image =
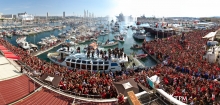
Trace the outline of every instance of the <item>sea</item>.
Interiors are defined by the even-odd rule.
[[[143,41],[135,40],[132,35],[133,33],[133,29],[132,31],[130,27],[127,31],[127,35],[125,37],[125,41],[124,43],[120,43],[120,41],[118,45],[111,47],[107,47],[110,48],[116,48],[116,47],[120,48],[124,48],[124,52],[128,55],[132,54],[131,53],[141,54],[145,53],[141,50],[134,50],[130,49],[131,45],[132,47],[134,43],[135,44],[141,45]],[[39,33],[34,35],[31,35],[27,36],[26,40],[29,42],[33,43],[37,45],[37,42],[41,41],[41,39],[46,37],[50,37],[50,35],[58,36],[58,34],[71,28],[73,28],[74,27],[66,26],[66,28],[64,28],[61,30],[54,30],[46,32]],[[156,65],[156,62],[149,56],[145,58],[140,60],[145,66],[150,67]],[[60,46],[53,48],[53,49],[38,56],[39,58],[48,62],[50,62],[51,61],[47,58],[47,54],[50,52],[54,52],[58,50],[61,46]],[[98,42],[102,42],[104,43],[107,39],[111,40],[113,39],[115,34],[109,33],[109,35],[103,36],[99,36],[98,38]],[[16,46],[17,46],[16,41],[17,38],[21,36],[14,36],[10,38],[5,37],[5,40],[7,40],[12,44]],[[133,22],[120,22],[120,30],[122,30],[124,26],[135,26],[135,23]],[[153,34],[152,36],[148,36],[146,37],[146,41],[150,41],[154,39]],[[88,43],[80,44],[80,47],[84,47],[83,48],[89,44],[91,42],[86,42]],[[49,25],[53,26],[58,25],[60,25],[60,23],[50,23]],[[142,24],[147,26],[149,24]]]

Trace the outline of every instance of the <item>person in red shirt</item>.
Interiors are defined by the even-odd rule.
[[[106,98],[106,94],[105,89],[102,93],[102,98],[105,99]]]
[[[118,103],[119,105],[123,105],[125,102],[124,97],[125,96],[121,93],[120,92],[117,98],[118,98]]]

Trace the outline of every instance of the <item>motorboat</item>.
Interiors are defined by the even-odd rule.
[[[72,41],[68,39],[67,38],[66,43],[72,46],[74,46],[79,45],[73,41]]]
[[[40,41],[36,44],[43,46],[47,45],[48,44],[44,41]]]
[[[20,37],[22,38],[18,38],[16,41],[19,47],[20,47],[26,50],[31,50],[36,51],[38,48],[36,45],[29,43],[26,41],[26,37]]]
[[[142,47],[142,46],[135,44],[133,46],[132,45],[130,49],[141,49]]]
[[[122,36],[114,36],[114,40],[121,42],[124,42],[125,40],[126,39]]]
[[[109,47],[113,46],[118,45],[118,41],[112,41],[114,40],[108,41],[108,40],[104,43],[99,44],[100,46],[105,47]]]
[[[101,31],[100,34],[100,36],[102,36],[106,35],[104,31]]]
[[[138,59],[142,59],[147,57],[149,55],[145,54],[138,54],[140,55],[136,55],[137,60]]]
[[[137,29],[135,33],[133,33],[133,37],[136,39],[140,40],[144,40],[146,37],[146,36],[143,31],[138,30]]]

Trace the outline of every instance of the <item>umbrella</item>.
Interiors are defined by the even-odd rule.
[[[126,80],[121,82],[117,82],[113,83],[116,88],[118,94],[121,93],[125,96],[128,96],[127,92],[132,91],[136,94],[137,93],[139,93],[139,89],[138,84],[134,81],[135,80],[131,78],[131,79]]]
[[[45,80],[49,82],[52,82],[54,78],[55,77],[48,76]]]

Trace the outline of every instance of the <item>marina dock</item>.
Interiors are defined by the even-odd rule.
[[[132,61],[127,63],[124,65],[128,68],[133,68],[133,62],[134,62],[136,67],[143,68],[145,68],[145,65],[139,61],[139,60],[133,57],[132,55],[128,55],[129,61]]]
[[[31,54],[34,56],[37,56],[42,54],[53,49],[54,48],[64,43],[65,42],[61,42],[57,44],[48,48],[44,50],[40,50]]]
[[[67,37],[69,38],[62,39],[61,42],[58,43],[44,50],[40,50],[31,54],[34,56],[37,56],[49,51],[58,46],[62,44],[68,39],[71,37]]]
[[[155,56],[148,53],[148,51],[142,48],[142,49],[146,55],[147,53],[148,55],[149,56],[155,61],[158,63],[160,63],[162,62],[158,60]]]

